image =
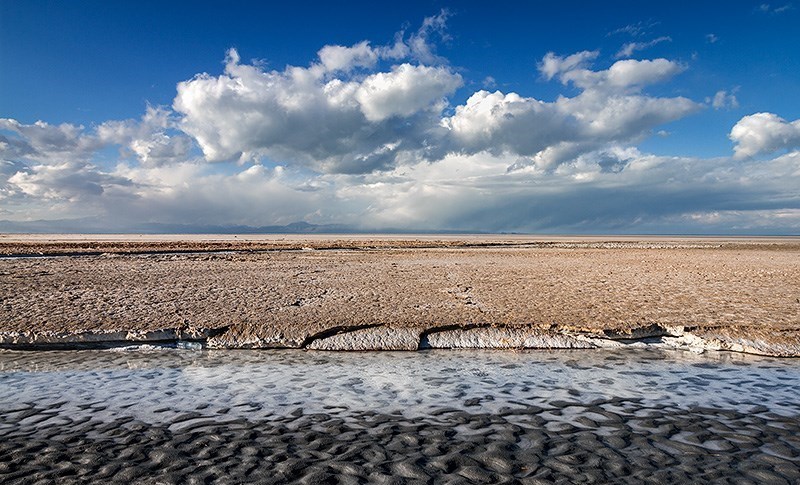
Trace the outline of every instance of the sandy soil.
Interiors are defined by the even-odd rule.
[[[372,331],[372,336],[403,330],[411,336],[393,348],[415,348],[434,331],[462,328],[509,327],[554,334],[616,339],[674,336],[704,339],[704,345],[776,355],[800,355],[800,240],[789,238],[535,238],[516,236],[444,237],[308,236],[295,236],[191,237],[12,237],[1,239],[0,252],[7,254],[78,254],[70,257],[7,257],[0,259],[0,343],[47,342],[81,334],[123,333],[128,340],[159,338],[158,330],[173,329],[178,336],[202,336],[218,347],[304,347],[348,330]]]

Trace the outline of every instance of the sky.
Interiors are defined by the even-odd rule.
[[[602,234],[800,234],[800,3],[792,1],[622,2],[470,2],[410,1],[387,5],[370,2],[138,2],[0,0],[0,221],[49,221],[60,230],[135,232],[149,224],[179,230],[193,227],[282,225],[297,222],[344,225],[364,232],[385,230]]]

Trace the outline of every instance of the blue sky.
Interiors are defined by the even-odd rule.
[[[75,231],[92,226],[125,231],[149,222],[168,225],[283,224],[298,221],[345,224],[364,229],[450,229],[529,232],[800,233],[800,5],[793,2],[477,2],[406,2],[376,7],[374,2],[259,4],[255,2],[54,2],[1,0],[0,9],[0,220],[74,220]]]

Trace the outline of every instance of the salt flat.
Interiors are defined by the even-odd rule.
[[[187,236],[3,235],[0,244],[0,344],[9,347],[196,340],[211,348],[306,348],[346,350],[472,347],[505,348],[584,348],[652,344],[696,349],[720,349],[781,356],[800,356],[800,238],[640,237],[636,236],[546,237],[511,235],[193,235]]]

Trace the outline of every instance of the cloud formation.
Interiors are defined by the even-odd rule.
[[[508,153],[528,158],[516,162],[513,168],[529,165],[550,169],[577,156],[612,143],[632,142],[650,134],[655,127],[683,117],[699,110],[701,106],[684,97],[660,98],[642,95],[641,91],[648,85],[665,81],[683,70],[683,66],[664,59],[638,61],[634,60],[618,61],[605,70],[595,71],[588,68],[598,52],[585,51],[564,57],[549,53],[540,62],[539,69],[545,79],[558,79],[563,84],[572,84],[583,92],[572,98],[561,96],[554,102],[546,102],[512,93],[478,91],[469,98],[465,104],[456,107],[454,115],[443,119],[443,125],[450,130],[451,152],[474,153],[485,151],[496,154]]]
[[[107,121],[92,129],[88,129],[83,126],[70,124],[52,125],[42,121],[38,121],[32,124],[24,124],[12,119],[0,119],[0,155],[27,159],[43,163],[60,162],[67,160],[77,160],[88,161],[100,150],[111,145],[119,145],[145,165],[157,165],[186,159],[193,145],[192,139],[182,133],[176,133],[170,112],[162,108],[154,108],[149,106],[140,120]],[[12,135],[17,135],[12,138],[2,135],[3,130]]]
[[[352,69],[374,67],[385,55],[386,47],[373,48],[364,42],[348,48],[330,46],[320,50],[320,61],[305,68],[290,66],[283,71],[264,71],[258,66],[241,64],[237,51],[230,51],[223,76],[200,75],[179,85],[174,107],[182,116],[181,128],[196,139],[208,161],[250,161],[265,157],[278,161],[298,164],[321,173],[367,173],[377,170],[389,170],[411,156],[436,161],[448,153],[506,152],[536,159],[531,162],[547,168],[605,143],[633,140],[649,134],[654,127],[678,119],[700,109],[699,105],[685,98],[656,98],[639,94],[646,86],[665,81],[682,71],[684,67],[667,59],[618,61],[606,70],[589,69],[598,52],[582,52],[564,57],[548,53],[540,64],[540,71],[546,79],[556,78],[583,91],[577,96],[548,103],[511,93],[477,91],[462,105],[454,106],[454,116],[441,116],[450,103],[447,98],[464,84],[461,75],[446,65],[396,64],[384,71],[347,75]],[[414,51],[428,51],[417,46]]]
[[[224,75],[214,77],[204,74],[179,84],[173,107],[182,117],[180,128],[197,141],[208,161],[217,162],[233,160],[254,161],[262,157],[301,165],[320,172],[368,172],[393,166],[399,152],[424,149],[423,141],[433,137],[438,129],[438,118],[447,104],[446,98],[463,84],[462,76],[446,65],[429,65],[407,62],[416,59],[436,60],[433,48],[423,45],[429,31],[435,28],[436,22],[426,22],[422,29],[404,41],[399,38],[393,46],[372,47],[365,41],[350,47],[327,46],[319,51],[318,60],[307,67],[288,66],[284,71],[264,71],[258,66],[241,64],[238,53],[233,49],[228,52]],[[406,59],[387,70],[369,73],[363,71],[386,59]]]
[[[800,119],[790,122],[772,113],[763,112],[746,116],[739,120],[731,130],[729,138],[736,144],[734,148],[735,156],[740,159],[771,153],[781,150],[790,150],[800,148]]]
[[[660,25],[658,21],[649,20],[647,21],[641,21],[621,27],[612,31],[607,34],[609,36],[621,34],[625,34],[634,37],[639,37],[648,34],[654,26]]]
[[[739,103],[735,93],[738,89],[736,88],[729,92],[725,90],[717,91],[712,98],[707,98],[706,102],[711,104],[715,110],[726,109],[734,109],[739,107]]]
[[[148,166],[157,166],[187,160],[194,144],[190,137],[176,131],[176,123],[171,113],[164,108],[156,108],[148,106],[145,113],[140,120],[109,121],[97,126],[95,140],[102,145],[118,145],[123,147],[135,156],[141,164]]]
[[[60,199],[75,202],[83,198],[99,196],[113,189],[122,189],[131,185],[130,180],[100,171],[94,165],[71,161],[58,164],[46,165],[33,165],[26,170],[18,171],[8,179],[8,183],[15,185],[24,195],[45,199]]]
[[[620,50],[617,53],[615,57],[620,58],[624,58],[631,57],[635,52],[647,49],[663,42],[671,42],[672,38],[668,36],[662,36],[647,42],[632,42],[624,44]]]
[[[780,5],[772,5],[767,3],[763,3],[757,6],[755,11],[770,14],[779,14],[795,9],[791,3],[787,3]]]
[[[0,122],[0,133],[4,131],[17,136],[13,138],[0,134],[0,148],[5,156],[25,158],[32,160],[47,160],[53,157],[86,158],[102,146],[102,142],[95,137],[86,136],[84,127],[66,123],[59,125],[52,125],[42,121],[38,121],[32,124],[23,124],[16,120],[2,118]]]
[[[800,227],[800,121],[787,121],[770,112],[743,116],[729,132],[734,154],[711,159],[652,155],[637,148],[639,142],[664,131],[666,125],[710,106],[717,109],[737,107],[735,90],[721,90],[701,103],[672,93],[671,81],[689,66],[669,59],[619,59],[605,64],[599,50],[562,55],[547,52],[537,65],[540,83],[551,83],[560,94],[546,99],[498,89],[496,77],[473,78],[437,53],[436,43],[446,39],[447,11],[425,20],[417,31],[399,33],[384,46],[365,40],[349,46],[324,45],[307,65],[268,70],[258,63],[244,63],[235,49],[228,50],[222,74],[202,73],[178,83],[172,107],[148,107],[139,119],[109,120],[90,127],[0,119],[0,214],[9,219],[71,218],[97,215],[121,231],[138,223],[273,225],[299,221],[347,224],[365,229],[387,228],[575,232],[610,231],[759,231]],[[623,58],[668,38],[627,44]],[[642,37],[653,23],[629,26],[617,32]],[[492,90],[468,90],[477,83]]]

